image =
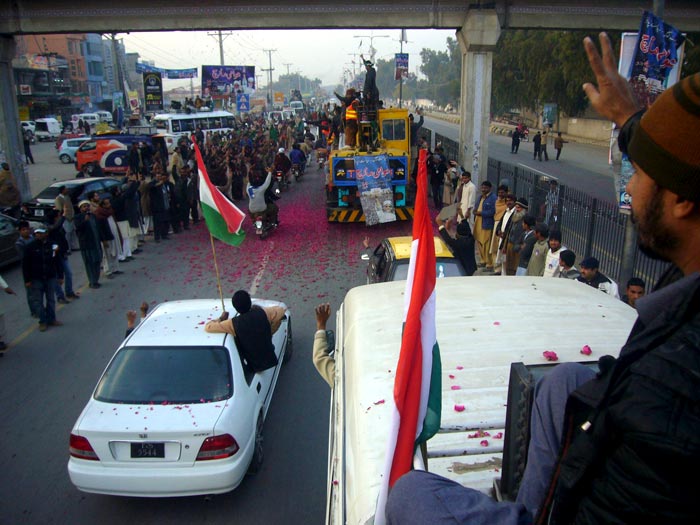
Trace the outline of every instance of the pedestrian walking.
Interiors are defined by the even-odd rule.
[[[521,136],[519,131],[516,127],[515,131],[514,129],[512,135],[511,150],[511,154],[517,154],[519,148]]]
[[[59,326],[63,324],[56,320],[55,309],[55,286],[63,284],[63,268],[61,260],[58,254],[59,247],[50,243],[48,237],[48,230],[44,228],[38,228],[34,230],[35,240],[26,246],[22,263],[23,276],[26,288],[30,290],[31,301],[39,314],[39,330],[43,332],[50,326]]]
[[[31,164],[35,164],[31,150],[30,146],[32,137],[32,132],[28,129],[23,130],[23,141],[25,156],[25,160],[28,165],[31,161]]]
[[[557,152],[556,156],[556,160],[559,160],[563,146],[563,144],[568,143],[568,141],[563,140],[561,132],[558,132],[557,137],[555,137],[554,142],[554,148]]]

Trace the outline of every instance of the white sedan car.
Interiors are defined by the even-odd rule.
[[[273,339],[278,365],[259,373],[253,372],[241,358],[232,335],[205,333],[204,323],[221,315],[221,302],[213,299],[166,302],[156,307],[121,345],[111,360],[71,432],[68,470],[72,483],[81,491],[121,496],[160,497],[200,495],[229,492],[239,485],[247,472],[257,472],[263,461],[263,424],[282,365],[292,356],[291,314],[285,305],[277,301],[253,300],[259,306],[283,306],[287,313]]]

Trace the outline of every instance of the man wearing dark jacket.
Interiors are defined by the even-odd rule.
[[[63,324],[56,319],[55,310],[55,296],[54,291],[57,284],[63,284],[63,266],[58,252],[60,247],[49,242],[47,229],[42,227],[34,230],[35,239],[25,247],[24,256],[22,260],[22,268],[25,285],[30,291],[30,298],[35,310],[39,312],[39,331],[46,331],[47,326],[59,326]]]
[[[174,205],[174,189],[173,184],[169,182],[166,174],[159,172],[156,175],[156,179],[149,184],[149,189],[151,208],[154,221],[154,237],[157,244],[162,239],[167,240],[171,221],[173,217]]]
[[[693,132],[700,124],[700,74],[696,73],[663,92],[644,114],[639,107],[626,80],[618,74],[614,52],[607,34],[601,33],[602,59],[590,38],[583,40],[598,85],[584,84],[584,89],[594,109],[614,122],[620,130],[618,143],[635,168],[626,189],[632,197],[632,214],[637,225],[639,248],[652,257],[673,262],[672,273],[680,274],[677,281],[661,277],[664,285],[637,302],[638,319],[617,360],[607,355],[599,360],[600,373],[593,378],[574,362],[556,367],[538,386],[533,412],[527,464],[516,503],[496,503],[484,495],[433,475],[407,474],[394,485],[387,507],[387,523],[415,524],[413,517],[419,508],[424,523],[449,523],[426,515],[425,508],[436,508],[454,524],[468,513],[473,523],[531,523],[554,525],[600,523],[697,523],[700,481],[694,472],[700,465],[700,252],[700,150]],[[550,438],[559,433],[561,440],[547,439],[542,427],[553,426]],[[568,388],[564,388],[566,378],[573,378]],[[553,412],[546,402],[559,406]]]
[[[463,221],[458,224],[456,238],[452,237],[447,230],[450,224],[450,220],[443,221],[439,216],[435,218],[439,228],[439,234],[452,251],[461,264],[465,271],[467,276],[473,275],[477,268],[475,256],[475,241],[470,228],[468,221]]]

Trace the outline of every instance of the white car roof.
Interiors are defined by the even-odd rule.
[[[218,318],[222,312],[222,304],[220,299],[194,299],[190,300],[169,301],[160,304],[146,317],[132,334],[124,341],[123,346],[162,346],[166,345],[181,346],[218,346],[223,345],[225,334],[210,334],[205,331],[205,324],[209,321]],[[253,303],[262,306],[286,306],[277,301],[254,299]],[[230,298],[225,298],[226,309],[232,316],[235,311],[231,305]]]
[[[560,361],[595,361],[604,354],[618,355],[637,316],[636,311],[618,299],[582,283],[561,278],[487,276],[438,279],[436,286],[437,339],[442,363],[442,408],[441,429],[462,428],[463,432],[439,434],[428,441],[428,454],[439,458],[429,459],[429,470],[478,490],[489,490],[494,478],[499,478],[503,439],[488,438],[488,446],[480,445],[481,437],[467,439],[467,433],[487,428],[492,435],[503,431],[506,413],[506,397],[511,363],[547,364],[542,351],[555,351]],[[344,432],[344,452],[335,451],[330,464],[337,464],[331,498],[336,507],[345,493],[345,517],[335,523],[364,524],[374,514],[389,432],[395,370],[400,349],[405,282],[390,282],[357,287],[349,291],[342,306],[343,325],[337,327],[339,352],[334,397],[336,408],[344,413],[334,433]],[[479,467],[460,471],[453,466],[468,463]],[[589,357],[579,353],[584,345],[589,345],[593,352]],[[455,406],[465,407],[461,413]]]

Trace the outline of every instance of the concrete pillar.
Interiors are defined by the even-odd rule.
[[[495,10],[469,10],[463,26],[456,34],[462,53],[462,67],[460,105],[461,118],[460,131],[460,164],[472,173],[472,179],[477,185],[487,179],[491,89],[492,81],[492,55],[499,38],[501,30],[497,15]]]
[[[4,154],[17,183],[23,201],[29,200],[31,196],[29,185],[27,165],[25,163],[24,148],[21,133],[16,90],[12,66],[12,61],[15,55],[15,42],[13,36],[0,35],[0,149]]]

